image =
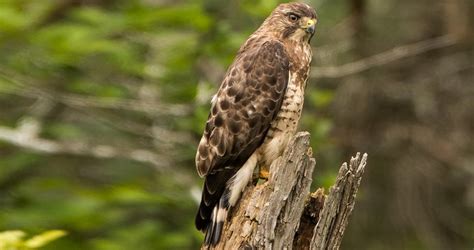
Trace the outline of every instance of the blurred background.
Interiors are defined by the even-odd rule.
[[[202,183],[196,173],[194,163],[195,150],[208,114],[210,100],[239,47],[280,1],[158,0],[1,0],[0,5],[0,231],[18,229],[32,235],[52,229],[66,229],[68,235],[47,245],[46,249],[198,249],[203,238],[193,224]],[[474,1],[470,0],[315,0],[307,2],[317,10],[319,17],[317,33],[312,42],[314,53],[312,74],[307,89],[304,114],[299,129],[311,131],[313,151],[317,161],[314,187],[330,187],[341,163],[358,151],[369,152],[369,162],[343,244],[342,249],[472,249],[474,245],[474,50]]]

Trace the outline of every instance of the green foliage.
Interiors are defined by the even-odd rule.
[[[24,250],[37,249],[41,248],[49,243],[58,239],[66,235],[66,232],[61,230],[50,230],[34,236],[28,239],[24,239],[26,233],[22,231],[18,230],[8,231],[0,232],[0,250]]]

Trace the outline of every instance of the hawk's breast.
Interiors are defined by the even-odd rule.
[[[264,141],[260,149],[261,158],[260,162],[269,167],[272,161],[281,155],[286,147],[291,137],[296,131],[303,107],[304,99],[304,82],[298,82],[306,79],[298,77],[296,73],[291,73],[290,71],[288,86],[280,109],[277,115],[273,121]]]
[[[289,141],[296,131],[303,107],[304,99],[304,91],[306,86],[306,82],[309,74],[309,67],[311,59],[311,50],[309,44],[308,45],[298,46],[291,46],[295,49],[289,53],[293,63],[289,73],[289,79],[287,87],[280,110],[279,110],[268,131],[263,143],[259,149],[260,158],[259,162],[269,168],[273,160],[274,160],[283,154],[283,152],[287,146]]]

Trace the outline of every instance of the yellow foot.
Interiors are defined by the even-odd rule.
[[[270,175],[269,171],[263,168],[261,168],[259,172],[259,178],[261,179],[268,180],[270,176]]]

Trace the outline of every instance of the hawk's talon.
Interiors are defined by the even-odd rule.
[[[268,180],[270,176],[270,175],[269,171],[264,168],[261,168],[259,172],[259,178],[264,180]]]

